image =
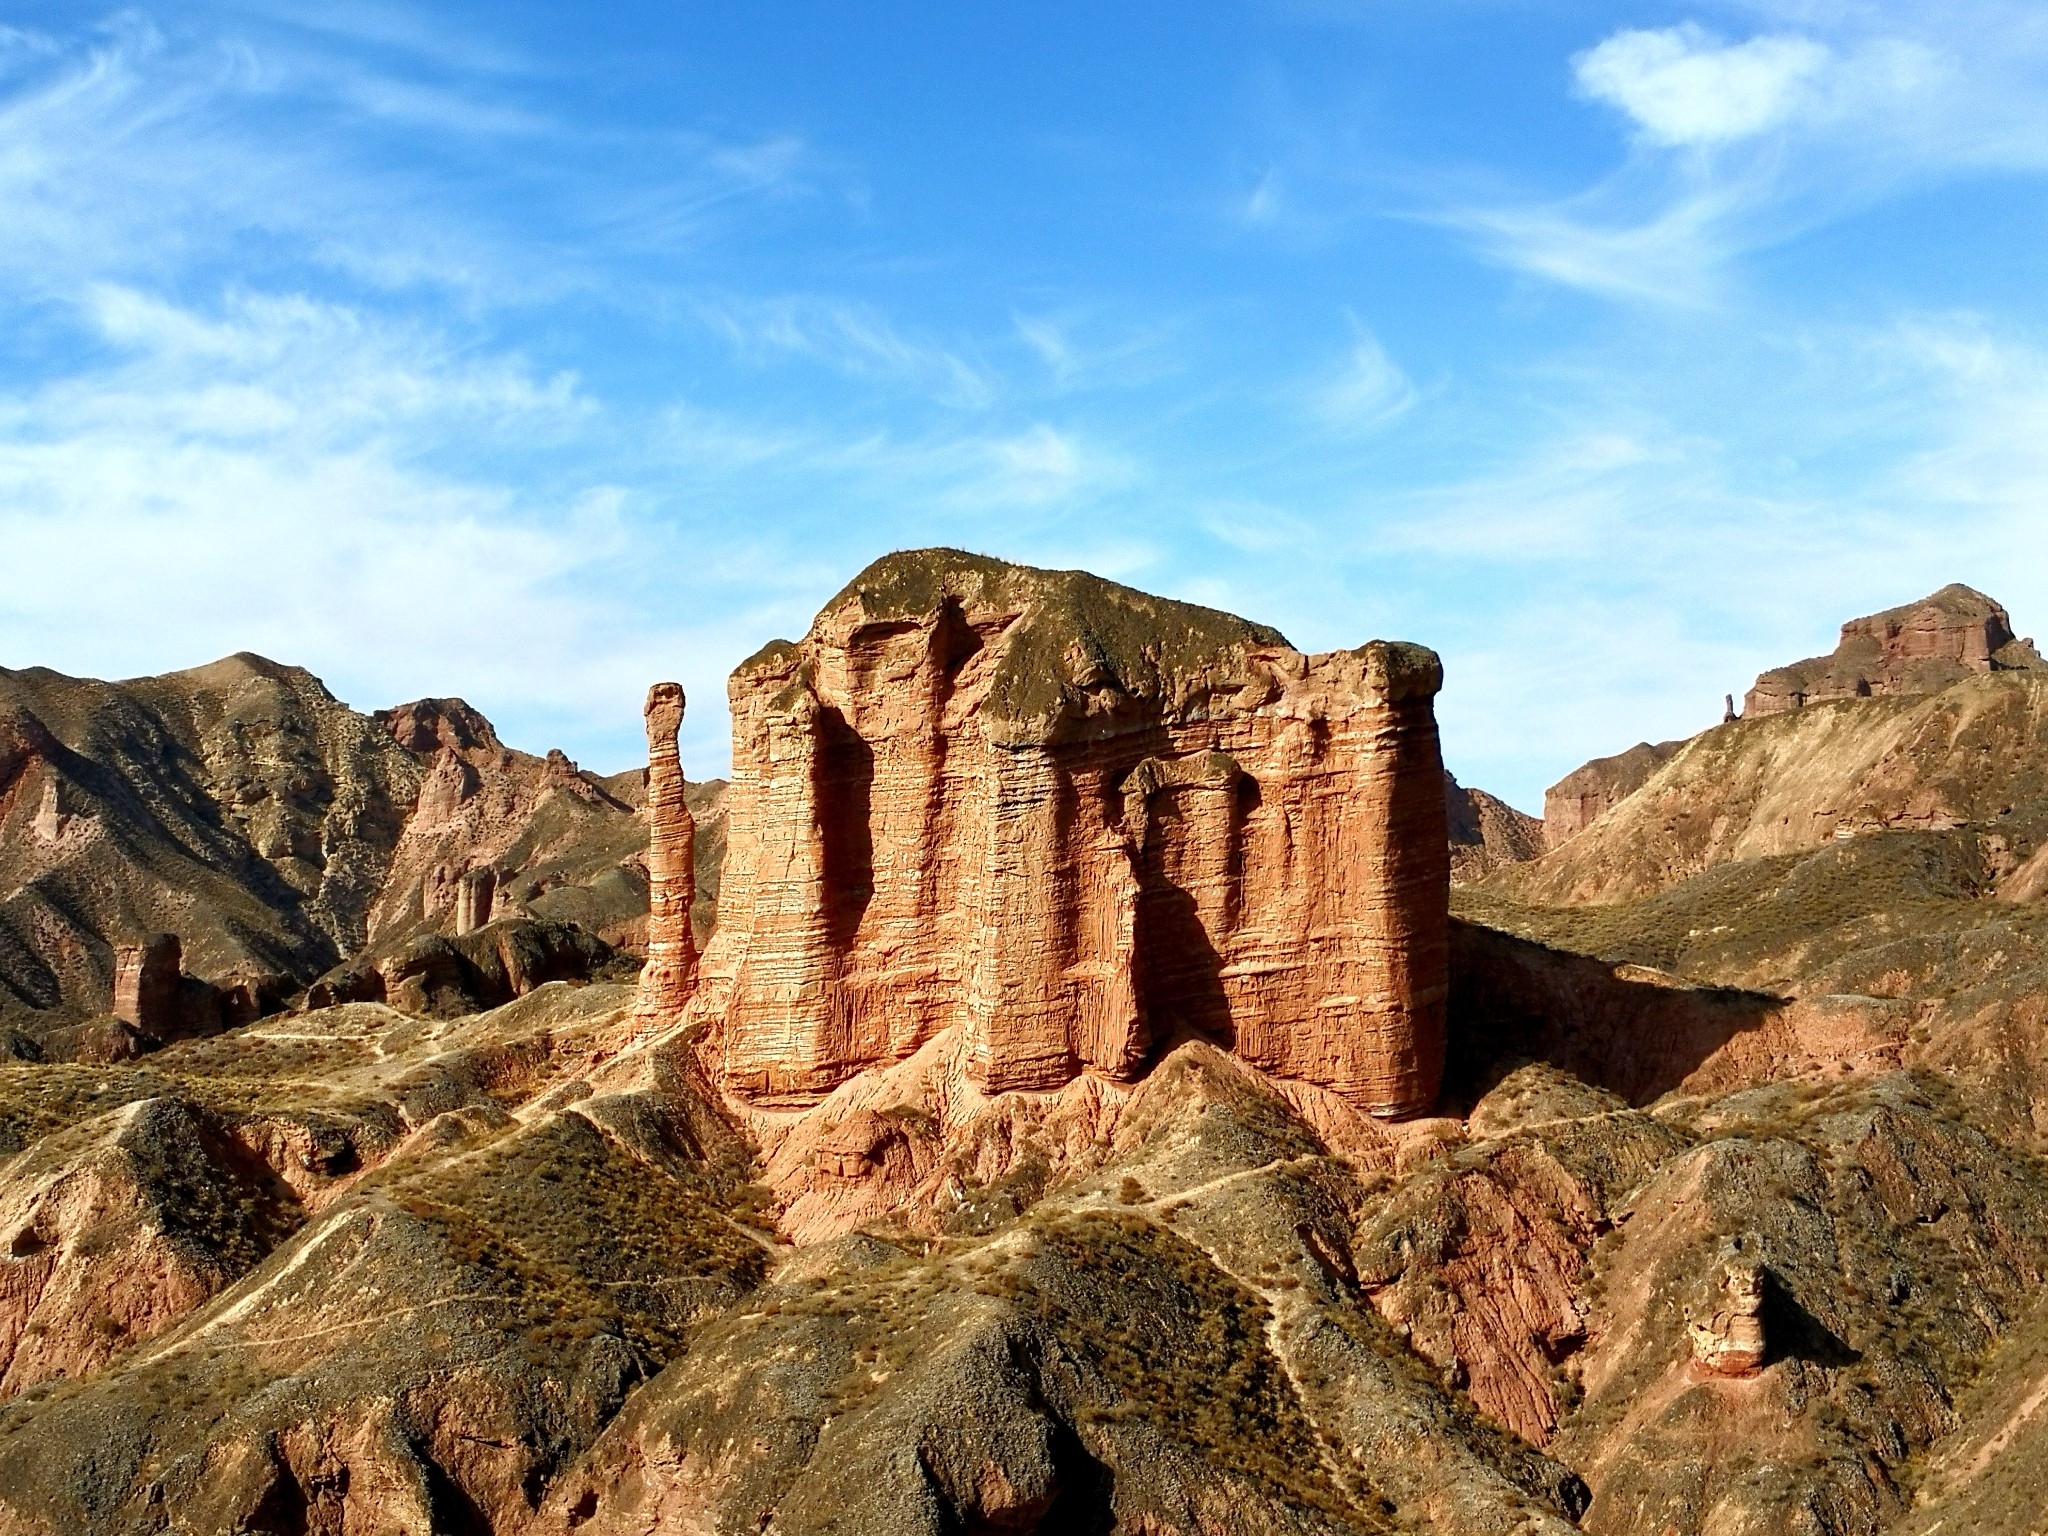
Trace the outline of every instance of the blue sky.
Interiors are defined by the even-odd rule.
[[[941,542],[1102,574],[1270,621],[1311,650],[1402,636],[1443,652],[1446,758],[1461,777],[1534,809],[1543,786],[1589,756],[1703,728],[1759,669],[1830,647],[1839,620],[1963,579],[2003,599],[2023,634],[2048,624],[2048,7],[1997,0],[1629,5],[1464,0],[956,5],[195,4],[114,10],[12,0],[0,34],[0,663],[122,677],[252,649],[310,667],[358,707],[461,693],[528,749],[557,745],[601,771],[639,760],[638,697],[663,675],[689,687],[686,762],[706,775],[726,764],[723,675],[888,548]]]

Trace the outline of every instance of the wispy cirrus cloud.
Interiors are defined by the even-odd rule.
[[[1419,396],[1413,383],[1376,338],[1353,319],[1353,341],[1344,361],[1310,389],[1311,413],[1323,424],[1342,433],[1377,430],[1409,411]]]
[[[1997,0],[1959,0],[1937,13],[1892,4],[1849,8],[1774,3],[1742,9],[1777,28],[1733,37],[1691,21],[1667,28],[1617,30],[1571,59],[1573,88],[1584,100],[1619,117],[1629,135],[1625,160],[1608,176],[1572,195],[1544,200],[1474,202],[1440,212],[1441,222],[1463,231],[1493,260],[1554,282],[1624,299],[1693,304],[1715,301],[1738,259],[1945,177],[2048,171],[2048,25],[2038,11]]]
[[[436,68],[309,47],[295,26],[255,31],[169,29],[145,13],[127,10],[65,35],[21,33],[18,45],[0,41],[0,196],[10,215],[0,226],[0,264],[22,298],[61,294],[85,280],[159,281],[175,273],[310,261],[332,277],[393,291],[432,285],[494,307],[597,284],[593,247],[600,241],[647,251],[683,251],[705,240],[736,201],[773,196],[801,182],[808,162],[801,141],[787,134],[726,140],[699,134],[598,131],[553,115],[535,82],[477,69],[446,41]],[[521,187],[526,225],[515,235],[479,188]],[[578,173],[600,163],[615,167],[603,178]]]
[[[811,295],[758,299],[731,297],[701,301],[697,312],[743,356],[758,363],[772,357],[809,359],[857,378],[880,380],[926,395],[943,404],[971,409],[984,408],[995,400],[998,387],[993,371],[959,351],[934,341],[907,336],[873,305]]]

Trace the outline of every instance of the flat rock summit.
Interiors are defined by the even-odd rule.
[[[1308,656],[1267,626],[1076,573],[926,549],[887,556],[731,673],[732,781],[693,783],[676,747],[688,702],[673,682],[647,693],[648,768],[605,777],[510,748],[460,699],[353,712],[306,673],[249,656],[122,684],[0,671],[0,1536],[1038,1533],[1864,1536],[2037,1530],[2048,1407],[2048,670],[1996,602],[1963,586],[1846,625],[1835,655],[1770,670],[1719,726],[1589,763],[1553,787],[1540,822],[1446,773],[1435,729],[1439,658],[1397,639]]]

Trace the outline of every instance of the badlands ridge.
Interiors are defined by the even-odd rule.
[[[1307,657],[1266,627],[1087,577],[926,550],[887,558],[732,674],[733,782],[688,784],[676,752],[681,690],[648,695],[649,770],[603,778],[510,749],[460,700],[356,715],[304,673],[249,657],[127,684],[0,673],[0,1533],[493,1532],[1673,1533],[2031,1531],[2048,1447],[2048,872],[2048,671],[1993,601],[1962,587],[1847,625],[1836,654],[1769,672],[1720,726],[1587,765],[1552,789],[1541,824],[1444,774],[1434,728],[1437,658],[1395,641]]]

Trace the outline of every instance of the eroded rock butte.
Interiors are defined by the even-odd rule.
[[[2045,666],[2031,639],[2015,639],[2006,609],[1986,595],[1962,584],[1951,584],[1921,600],[1843,623],[1839,645],[1831,656],[1811,658],[1763,673],[1745,696],[1744,716],[1778,714],[1832,699],[1936,692],[1966,676],[2001,670],[2036,670]]]
[[[1432,651],[1390,641],[1309,657],[1274,631],[1208,608],[1158,599],[1080,572],[1046,572],[943,549],[892,555],[870,566],[825,607],[802,642],[773,642],[733,673],[734,773],[720,919],[688,1006],[734,1095],[761,1104],[808,1104],[864,1069],[906,1059],[945,1028],[960,1028],[967,1073],[984,1092],[1054,1089],[1087,1070],[1119,1082],[1136,1077],[1159,1044],[1184,1031],[1215,1039],[1263,1070],[1329,1088],[1380,1116],[1419,1112],[1435,1100],[1444,1054],[1448,861],[1442,771],[1432,704],[1442,670]],[[688,862],[678,843],[650,860]],[[681,834],[655,823],[656,848]]]

